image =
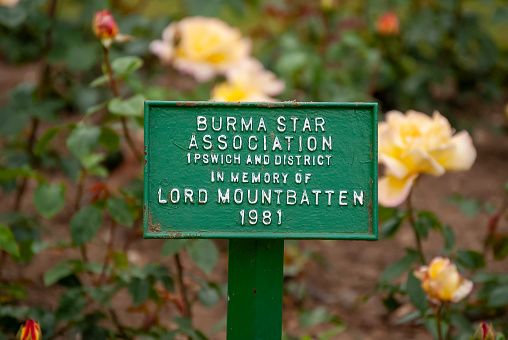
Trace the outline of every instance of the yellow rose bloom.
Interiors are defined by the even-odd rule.
[[[153,41],[150,45],[150,50],[159,57],[163,63],[170,63],[177,69],[182,72],[191,74],[200,82],[211,80],[214,76],[224,73],[231,66],[248,57],[251,47],[250,39],[243,38],[239,29],[233,28],[224,22],[216,18],[196,17],[190,17],[171,24],[164,30],[162,40]]]
[[[227,101],[232,102],[245,101],[258,102],[256,101],[270,102],[277,101],[270,96],[280,94],[285,88],[285,82],[276,78],[275,74],[265,69],[261,63],[254,59],[246,59],[228,70],[226,76],[227,81],[216,85],[212,90],[212,101]]]
[[[19,2],[19,0],[0,0],[0,6],[8,7],[12,8],[17,6]]]
[[[426,292],[433,301],[450,302],[457,302],[463,299],[472,291],[473,283],[469,280],[463,278],[458,271],[456,265],[451,263],[449,259],[440,257],[436,257],[431,262],[429,266],[423,266],[413,273],[421,282],[422,289]]]
[[[386,114],[386,121],[379,123],[378,130],[379,163],[385,164],[385,176],[380,179],[378,185],[378,198],[381,205],[389,207],[397,206],[407,198],[414,181],[420,173],[426,173],[441,177],[446,171],[461,171],[470,169],[476,158],[476,150],[473,145],[471,137],[467,131],[462,131],[454,135],[448,120],[435,110],[432,118],[420,112],[410,110],[405,115],[398,111],[391,111]]]

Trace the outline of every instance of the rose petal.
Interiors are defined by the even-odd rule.
[[[407,151],[402,157],[408,157],[414,165],[415,169],[419,172],[429,173],[435,176],[442,176],[445,172],[445,168],[431,156],[431,155],[421,148],[417,147],[413,147],[413,148]]]
[[[456,291],[453,294],[450,300],[450,301],[455,302],[457,302],[461,300],[471,293],[472,289],[473,289],[473,285],[472,281],[466,279],[462,279],[462,281],[460,285]]]
[[[392,175],[400,179],[406,177],[409,171],[407,167],[402,162],[397,159],[386,154],[380,153],[379,156],[379,163],[381,163],[385,165],[390,175]]]
[[[163,63],[169,63],[174,55],[174,51],[171,45],[164,42],[165,41],[159,40],[155,40],[150,43],[149,48],[151,52],[159,57]]]
[[[393,176],[388,175],[381,178],[378,183],[378,200],[380,204],[386,207],[394,207],[402,203],[407,197],[410,191],[414,181],[418,176],[418,174],[413,174],[413,175],[400,179]]]
[[[450,141],[454,148],[447,153],[445,153],[439,161],[445,169],[453,171],[460,171],[469,170],[473,164],[476,159],[477,153],[472,141],[471,137],[467,131],[461,131],[452,137]]]

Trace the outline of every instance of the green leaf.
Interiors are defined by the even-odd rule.
[[[54,267],[47,271],[44,275],[43,281],[46,286],[49,286],[55,283],[64,278],[69,276],[74,273],[74,268],[70,266],[71,265],[67,262],[63,262]]]
[[[412,303],[417,307],[421,314],[421,315],[425,315],[425,311],[426,311],[428,307],[428,303],[426,298],[426,294],[421,287],[421,281],[414,276],[413,272],[409,271],[406,286],[407,292],[409,296]]]
[[[508,256],[508,235],[495,235],[494,237],[492,246],[493,254],[496,260],[502,260]]]
[[[107,210],[111,216],[118,224],[127,226],[131,227],[133,225],[134,219],[132,215],[129,210],[125,200],[118,198],[112,197],[107,200]]]
[[[182,239],[168,239],[170,240],[166,240],[163,246],[161,251],[161,255],[162,257],[174,255],[178,253],[189,241],[190,240]]]
[[[62,127],[55,127],[53,128],[49,128],[44,134],[38,141],[35,147],[34,152],[37,156],[38,155],[42,154],[46,149],[51,140],[58,134],[58,132],[62,130]]]
[[[72,218],[70,223],[71,235],[73,243],[77,246],[79,246],[93,239],[100,227],[102,222],[102,210],[94,206],[86,206],[77,212]]]
[[[105,75],[102,75],[93,80],[89,85],[89,86],[93,88],[94,87],[102,85],[108,82],[109,80],[109,78],[107,74],[103,74]],[[88,113],[88,110],[87,111]]]
[[[75,157],[80,160],[89,155],[98,143],[101,132],[101,128],[94,126],[87,126],[79,123],[71,133],[67,139],[67,146],[73,155]]]
[[[86,286],[84,289],[89,296],[98,303],[102,305],[107,307],[111,307],[111,299],[114,294],[118,291],[119,287],[118,285],[114,286],[110,285],[103,285],[95,287],[91,286]]]
[[[0,182],[8,182],[17,178],[34,178],[40,182],[44,180],[42,176],[38,172],[34,170],[29,168],[28,165],[20,168],[0,168]]]
[[[20,255],[20,251],[13,234],[8,226],[4,225],[5,224],[0,224],[0,249],[5,251],[11,254],[11,255],[18,256]]]
[[[498,307],[502,307],[508,304],[508,286],[499,286],[495,288],[491,291],[491,292],[488,299],[488,307],[496,308]]]
[[[482,268],[486,266],[486,264],[484,258],[482,254],[478,252],[469,250],[459,250],[458,253],[457,258],[457,262],[468,268],[473,270]]]
[[[411,267],[412,263],[418,259],[418,255],[415,251],[408,251],[407,255],[403,258],[393,263],[385,269],[380,278],[378,282],[389,282],[399,276]]]
[[[122,77],[138,69],[143,65],[143,61],[141,58],[133,56],[127,56],[121,57],[116,59],[112,61],[111,66],[115,74]]]
[[[186,246],[186,249],[189,255],[196,265],[202,270],[209,275],[217,263],[218,253],[217,249],[213,241],[206,239],[200,240],[190,240]]]
[[[118,133],[109,127],[103,126],[101,129],[101,133],[99,137],[99,143],[105,147],[108,151],[112,151],[117,150],[120,144],[120,138]]]
[[[149,291],[150,286],[148,281],[144,279],[136,278],[135,278],[129,283],[128,290],[132,297],[134,306],[138,306],[142,304],[148,297]]]
[[[82,287],[70,289],[63,293],[60,299],[59,304],[57,308],[55,316],[59,322],[66,321],[78,321],[82,317],[82,313],[86,303],[86,297],[81,288]]]
[[[328,322],[333,316],[328,313],[325,307],[321,307],[308,312],[307,310],[303,311],[300,315],[300,323],[302,328],[308,328],[316,325],[322,323]]]
[[[107,107],[108,103],[108,101],[102,103],[100,103],[96,105],[89,107],[85,112],[84,116],[88,116],[93,114],[93,113],[97,112],[102,109]]]
[[[41,183],[35,190],[33,194],[33,199],[35,207],[39,214],[47,218],[52,218],[64,207],[65,203],[65,184],[61,183],[57,185],[50,185],[46,183]]]
[[[444,250],[445,254],[449,254],[453,249],[454,248],[455,240],[453,230],[451,227],[447,226],[443,226],[442,231],[442,232],[445,242]]]
[[[119,98],[115,98],[111,100],[108,104],[108,110],[113,114],[123,116],[143,116],[144,100],[145,100],[144,96],[140,94],[137,94],[132,97],[128,99],[123,100]]]
[[[381,235],[382,239],[394,237],[397,232],[402,224],[406,217],[406,215],[405,211],[395,210],[392,217],[383,222],[381,226]]]
[[[206,307],[211,307],[218,303],[220,297],[218,293],[217,289],[207,284],[205,284],[198,293],[199,300],[200,300],[202,304]]]
[[[448,332],[449,325],[446,321],[442,320],[441,321],[441,332],[442,336],[438,337],[437,323],[436,319],[434,316],[426,318],[424,320],[425,325],[429,332],[433,335],[434,339],[445,339]]]
[[[16,6],[11,8],[3,6],[0,6],[0,24],[7,27],[12,28],[16,27],[22,24],[25,20],[27,16],[25,9],[21,6]]]
[[[436,217],[432,212],[422,211],[418,213],[415,223],[415,228],[418,234],[423,238],[427,238],[428,232],[432,229],[441,229],[441,224]]]

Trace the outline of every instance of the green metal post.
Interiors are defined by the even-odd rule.
[[[283,275],[284,240],[276,239],[229,239],[229,246],[227,330],[227,340],[280,340],[282,336],[282,309]]]

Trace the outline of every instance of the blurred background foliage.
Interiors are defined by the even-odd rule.
[[[139,238],[142,215],[142,179],[140,175],[117,191],[107,186],[112,172],[129,159],[130,151],[121,148],[120,119],[128,121],[129,130],[140,131],[142,124],[140,103],[144,100],[209,100],[212,82],[201,83],[162,64],[149,50],[150,42],[160,38],[163,30],[172,22],[190,16],[211,16],[220,18],[252,39],[254,56],[287,84],[279,99],[302,101],[378,101],[383,111],[413,109],[429,113],[436,109],[448,114],[486,102],[503,100],[508,86],[508,7],[505,0],[392,0],[388,1],[346,0],[109,0],[21,0],[16,7],[0,6],[0,76],[5,77],[0,93],[0,183],[3,197],[12,207],[4,208],[0,216],[0,276],[8,258],[21,266],[49,249],[59,252],[73,248],[74,254],[45,272],[43,286],[65,288],[55,308],[25,306],[28,295],[24,279],[9,281],[0,279],[0,339],[12,337],[25,318],[36,318],[41,323],[44,339],[80,334],[87,339],[125,338],[172,339],[179,333],[195,339],[207,339],[204,334],[193,328],[188,304],[198,302],[209,308],[226,297],[226,282],[184,275],[193,283],[183,282],[181,274],[157,263],[139,267],[128,255],[132,239]],[[324,322],[333,325],[323,334],[313,334],[313,338],[330,339],[344,329],[344,323],[323,308],[304,310],[301,302],[306,293],[304,267],[314,260],[326,271],[326,260],[302,248],[298,242],[287,242],[285,262],[285,303],[297,308],[301,327],[305,329]],[[417,257],[409,249],[407,256],[387,269],[379,281],[379,290],[388,294],[384,302],[389,311],[400,306],[397,294],[409,294],[419,308],[406,321],[429,315],[427,303],[416,279],[409,273],[406,285],[389,283],[407,271]],[[111,9],[122,33],[134,36],[133,40],[112,46],[109,51],[115,77],[119,79],[119,93],[111,100],[102,48],[91,28],[93,14],[105,8]],[[164,244],[160,258],[173,256],[178,270],[179,256],[184,250],[200,271],[210,275],[222,249],[210,240],[183,241]],[[485,283],[479,299],[486,301],[494,317],[505,317],[502,307],[507,303],[507,277],[501,274],[477,273],[474,282]],[[106,224],[114,233],[116,225],[125,227],[129,236],[123,247],[109,243],[103,246],[109,250],[101,260],[87,258],[86,246]],[[121,324],[111,303],[114,296],[123,290],[133,298],[128,311],[144,314],[143,328],[138,329]],[[453,253],[453,232],[430,214],[421,214],[422,237],[426,238],[430,230],[439,230],[445,239],[445,254]],[[393,237],[407,217],[406,211],[387,209],[380,212],[386,238]],[[461,250],[456,257],[471,271],[486,267],[482,255]],[[507,257],[506,236],[492,233],[488,246],[494,247],[496,259]],[[461,339],[466,339],[473,327],[463,317],[461,307],[453,309],[456,327],[462,326]],[[165,305],[180,313],[173,320],[173,329],[166,329],[158,317]],[[487,208],[484,202],[472,202],[457,196],[449,201],[470,213],[472,204],[476,210]],[[55,220],[70,226],[71,240],[59,239],[50,227]],[[64,133],[67,142],[50,143],[59,133]],[[34,209],[24,209],[23,197],[33,202]],[[486,311],[477,305],[473,312],[484,316]],[[26,191],[31,181],[38,187],[32,192]],[[83,189],[92,197],[84,204]],[[109,115],[96,118],[107,107]],[[84,185],[86,178],[93,178],[93,184]],[[136,163],[137,174],[141,174],[141,165]],[[17,67],[17,74],[7,77]],[[186,294],[184,286],[193,287]]]

